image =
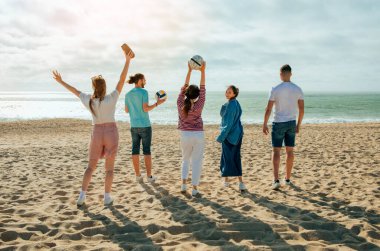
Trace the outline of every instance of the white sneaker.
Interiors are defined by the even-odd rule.
[[[155,176],[149,176],[151,177],[147,177],[148,182],[153,183],[157,180],[157,177]]]
[[[77,202],[77,206],[82,206],[84,204],[86,197],[84,194],[83,196],[79,196]]]
[[[239,182],[239,190],[242,191],[246,191],[247,189],[244,183],[243,182]]]
[[[187,185],[185,184],[181,184],[181,192],[186,192],[187,188]]]
[[[192,192],[192,196],[195,196],[199,194],[199,191],[195,189],[193,189]]]
[[[110,197],[104,198],[104,205],[107,206],[112,204],[114,200],[113,198],[109,196]]]
[[[229,187],[229,182],[223,182],[223,186],[225,187]]]
[[[272,188],[274,190],[278,190],[276,189],[280,188],[280,182],[279,181],[275,181],[274,183],[273,181]]]
[[[136,176],[136,182],[141,183],[143,182],[143,178],[140,174],[140,176]]]
[[[284,179],[284,183],[287,187],[288,186],[292,185],[291,180],[290,182],[290,178],[289,180]]]

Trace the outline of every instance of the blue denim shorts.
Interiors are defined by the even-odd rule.
[[[273,122],[272,129],[272,146],[275,147],[282,147],[285,142],[285,146],[292,147],[296,146],[295,145],[296,129],[296,121],[294,120],[295,121],[281,122]]]
[[[132,142],[132,155],[139,155],[140,153],[140,144],[142,141],[143,153],[145,155],[151,155],[151,150],[152,132],[152,128],[150,127],[137,127],[133,128],[132,126],[131,130]]]

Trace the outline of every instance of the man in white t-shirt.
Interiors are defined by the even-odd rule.
[[[280,155],[282,146],[285,145],[287,154],[286,165],[285,185],[291,185],[290,179],[294,158],[294,154],[293,150],[295,145],[295,139],[296,133],[299,133],[304,113],[304,98],[302,90],[300,87],[290,81],[292,74],[290,65],[283,65],[280,70],[280,77],[283,82],[278,85],[271,90],[269,99],[264,118],[263,129],[263,133],[266,135],[270,132],[267,125],[273,106],[275,106],[274,118],[271,136],[272,136],[273,156],[273,166],[274,180],[272,188],[277,190],[280,186],[279,175]],[[296,123],[297,116],[298,114],[298,120]]]

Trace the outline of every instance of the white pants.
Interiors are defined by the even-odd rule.
[[[204,132],[202,131],[181,131],[181,138],[182,160],[182,172],[181,177],[183,180],[188,178],[189,168],[191,162],[192,168],[192,185],[197,186],[199,185],[201,174],[203,160],[204,148],[205,147]]]

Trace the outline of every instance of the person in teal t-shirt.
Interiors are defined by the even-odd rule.
[[[141,182],[142,180],[139,164],[140,144],[142,143],[147,176],[148,181],[152,182],[156,181],[156,177],[152,176],[151,167],[152,169],[151,150],[152,130],[148,112],[164,102],[166,100],[159,100],[151,106],[149,103],[148,92],[144,88],[146,84],[145,76],[139,73],[131,76],[127,83],[131,84],[135,84],[135,87],[125,95],[125,110],[130,116],[130,121],[132,141],[132,159],[137,181]]]

